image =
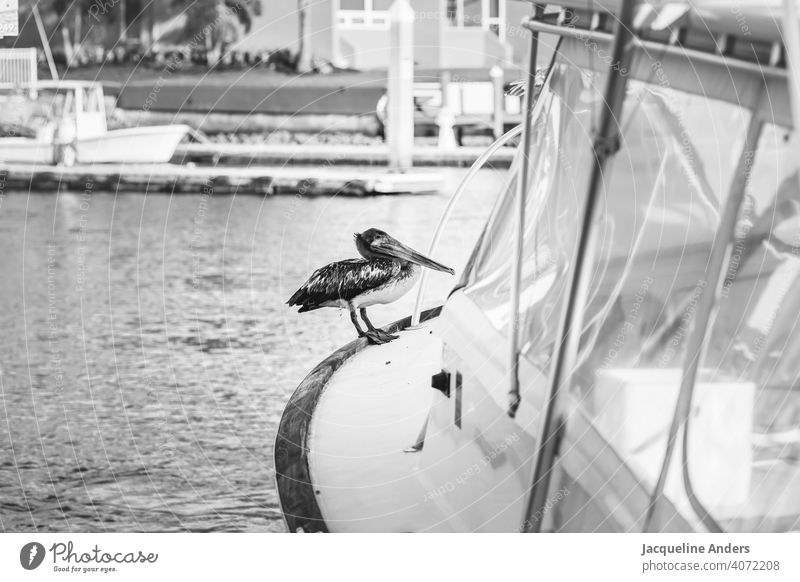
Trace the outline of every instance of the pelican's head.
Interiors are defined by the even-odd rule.
[[[454,274],[454,270],[428,258],[400,242],[382,230],[372,228],[360,233],[355,233],[354,237],[359,254],[368,259],[378,259],[378,258],[411,262],[435,270]]]

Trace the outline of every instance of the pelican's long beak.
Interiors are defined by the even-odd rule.
[[[425,256],[394,239],[379,243],[378,250],[382,253],[395,258],[412,262],[419,265],[435,270],[445,272],[454,275],[455,273],[453,269],[435,261]]]

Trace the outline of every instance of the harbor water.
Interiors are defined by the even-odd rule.
[[[450,194],[467,171],[446,169],[446,190],[439,195],[342,198],[215,196],[207,192],[170,196],[87,191],[50,193],[0,192],[0,450],[0,531],[284,531],[274,480],[272,445],[282,410],[294,388],[317,362],[355,336],[347,313],[330,309],[297,315],[284,302],[314,269],[332,261],[356,256],[352,233],[376,226],[424,253]],[[434,259],[461,270],[505,179],[507,170],[484,170],[477,176],[457,210]],[[413,292],[394,305],[371,308],[373,322],[385,324],[411,313]],[[436,272],[425,305],[439,304],[456,279]]]

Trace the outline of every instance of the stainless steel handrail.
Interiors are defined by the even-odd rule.
[[[637,37],[636,42],[648,55],[651,51],[659,55],[677,55],[698,62],[703,62],[723,66],[730,70],[737,70],[755,73],[761,76],[779,78],[788,78],[786,69],[772,65],[752,62],[712,52],[708,52],[693,48],[688,48],[681,45],[673,45]],[[608,32],[580,28],[573,26],[552,24],[531,19],[523,22],[522,26],[530,31],[577,39],[583,41],[600,41],[609,44],[613,41],[613,34]]]
[[[784,0],[785,16],[785,22],[783,27],[784,35],[784,43],[786,47],[787,55],[787,66],[789,73],[790,102],[793,115],[793,124],[795,128],[800,127],[800,32],[797,28],[797,24],[800,19],[796,0]]]
[[[496,152],[514,138],[518,137],[522,132],[522,125],[518,125],[504,134],[495,141],[477,158],[464,178],[454,192],[443,212],[435,231],[427,255],[433,257],[440,242],[444,229],[452,215],[453,210],[460,200],[468,185],[477,173]],[[429,274],[428,270],[423,269],[420,283],[411,320],[411,327],[419,325],[420,315],[422,308],[422,303],[426,289]]]
[[[530,44],[528,75],[526,82],[526,95],[521,154],[522,158],[518,171],[518,177],[515,191],[512,258],[509,286],[510,290],[510,314],[507,359],[508,365],[507,413],[511,418],[515,417],[521,401],[519,371],[519,340],[520,320],[519,315],[521,278],[523,259],[526,200],[528,189],[529,160],[532,138],[532,120],[536,101],[535,89],[536,64],[538,59],[539,33],[533,31]],[[533,17],[540,17],[544,10],[544,5],[536,4],[533,7]]]
[[[534,471],[524,528],[525,532],[540,532],[543,520],[533,519],[533,515],[544,515],[551,476],[564,423],[559,396],[573,369],[577,355],[583,316],[591,271],[584,266],[590,264],[594,253],[595,238],[594,233],[596,212],[603,182],[603,173],[606,163],[618,149],[620,139],[618,121],[622,116],[627,76],[620,71],[629,70],[632,52],[630,43],[635,37],[632,27],[635,0],[623,0],[613,38],[612,63],[619,63],[619,70],[610,70],[605,91],[604,108],[593,143],[594,159],[575,252],[570,270],[568,292],[561,319],[548,381],[549,387],[544,416],[538,436]]]

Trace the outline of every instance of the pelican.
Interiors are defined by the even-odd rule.
[[[382,230],[371,228],[361,233],[354,233],[355,245],[362,259],[350,259],[331,263],[315,271],[287,302],[289,306],[300,306],[299,313],[326,307],[331,307],[349,310],[351,320],[360,337],[366,337],[370,343],[379,344],[390,342],[398,337],[376,328],[368,318],[366,308],[373,305],[392,303],[407,293],[414,285],[421,274],[421,267],[454,274],[452,269],[428,258],[400,242]],[[366,333],[358,322],[357,309],[367,327]]]

